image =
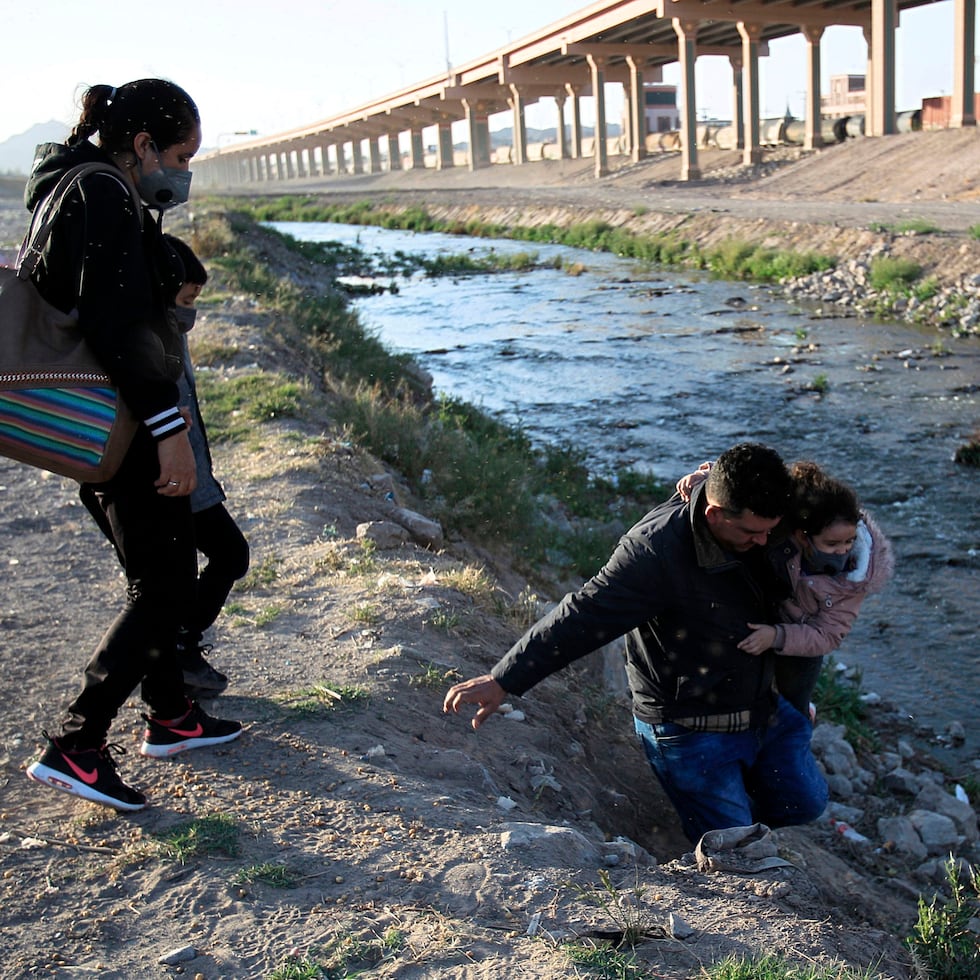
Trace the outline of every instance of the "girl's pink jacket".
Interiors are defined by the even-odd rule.
[[[851,629],[864,599],[870,593],[880,591],[893,573],[894,559],[890,543],[871,517],[865,514],[858,526],[858,537],[852,553],[852,570],[835,575],[801,575],[801,556],[799,551],[786,563],[794,596],[782,603],[780,609],[783,622],[777,624],[776,653],[790,656],[822,656],[838,648]]]

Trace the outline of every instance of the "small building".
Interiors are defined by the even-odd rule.
[[[677,86],[663,83],[645,83],[644,88],[644,112],[647,133],[663,133],[679,130],[681,126],[681,121],[677,103]]]
[[[821,114],[826,117],[837,118],[853,115],[860,115],[866,113],[866,76],[862,74],[842,74],[830,76],[830,94],[821,96]]]
[[[950,128],[951,124],[952,108],[952,97],[948,95],[941,95],[922,99],[921,116],[921,126],[922,130]],[[974,117],[980,120],[980,94],[974,93]]]

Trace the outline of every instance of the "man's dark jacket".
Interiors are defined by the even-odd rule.
[[[747,623],[775,622],[777,601],[785,594],[785,586],[771,563],[782,559],[779,548],[771,554],[758,546],[738,556],[724,552],[709,531],[704,514],[705,501],[703,484],[685,504],[678,494],[650,512],[624,536],[603,569],[577,591],[566,596],[553,612],[536,624],[493,668],[492,675],[508,693],[521,694],[550,674],[626,633],[627,669],[635,716],[650,723],[750,711],[753,725],[764,724],[774,705],[772,652],[757,657],[738,650],[736,644],[750,632]]]

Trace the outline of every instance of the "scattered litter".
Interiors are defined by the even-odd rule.
[[[531,915],[526,932],[526,935],[530,937],[536,935],[540,926],[541,912],[537,912]]]
[[[858,843],[870,843],[869,838],[865,837],[844,821],[833,820],[832,825],[838,834],[848,840]]]
[[[507,796],[499,796],[497,800],[497,806],[501,809],[507,811],[515,809],[518,805],[514,800]]]
[[[386,752],[383,745],[379,744],[369,749],[362,758],[367,759],[377,758],[386,756]]]
[[[525,721],[525,715],[523,711],[517,710],[512,710],[503,716],[509,720],[516,721]]]
[[[195,959],[198,955],[197,950],[192,946],[186,946],[174,950],[160,957],[157,963],[165,965],[175,965]]]
[[[543,774],[532,777],[531,782],[532,788],[537,791],[543,788],[548,788],[560,793],[562,789],[562,784],[549,774]]]

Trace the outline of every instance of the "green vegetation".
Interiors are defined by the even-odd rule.
[[[214,854],[219,854],[229,857],[236,857],[240,849],[238,824],[232,817],[222,814],[214,814],[179,824],[155,837],[163,850],[183,864],[190,858],[205,857]]]
[[[963,881],[964,873],[952,855],[944,865],[950,894],[944,896],[936,895],[928,902],[920,896],[918,903],[918,918],[913,934],[907,941],[920,975],[936,980],[975,980],[980,974],[980,939],[972,926],[980,916],[980,868],[969,868]]]
[[[405,947],[407,940],[401,930],[393,927],[381,934],[364,937],[348,932],[338,933],[321,948],[311,951],[308,956],[300,957],[290,956],[269,976],[269,980],[342,980],[346,978],[361,976],[385,963],[394,962]]]
[[[916,234],[920,235],[933,234],[942,230],[934,224],[923,219],[910,219],[897,223],[894,227],[895,232],[899,234]]]
[[[657,980],[660,975],[639,965],[634,955],[613,948],[607,944],[594,944],[583,942],[565,943],[564,951],[574,965],[585,972],[587,976],[606,978],[613,980]]]
[[[767,954],[763,956],[747,958],[733,955],[705,970],[705,980],[871,980],[876,974],[871,970],[857,970],[844,966],[820,966],[809,964],[803,966],[791,963],[781,957]]]
[[[632,948],[651,936],[663,935],[663,929],[654,922],[651,910],[643,901],[648,887],[637,880],[630,890],[620,891],[613,882],[610,873],[601,868],[598,872],[599,884],[587,886],[573,885],[573,889],[581,899],[599,907],[615,925],[620,937],[616,945],[620,947],[625,946]]]
[[[935,297],[939,292],[939,284],[937,278],[932,276],[914,284],[912,288],[912,294],[919,302],[925,302]]]
[[[234,876],[234,881],[239,884],[250,884],[258,882],[274,888],[287,889],[295,887],[297,883],[297,878],[294,872],[282,865],[271,863],[264,863],[243,868]]]
[[[428,662],[418,661],[421,672],[408,677],[410,686],[417,686],[441,691],[463,679],[461,673],[453,668],[447,668]]]
[[[959,464],[974,467],[980,467],[980,433],[978,433],[962,445],[958,447],[954,455],[954,461]]]
[[[833,657],[827,657],[818,679],[814,694],[814,700],[818,707],[820,719],[844,726],[847,740],[854,746],[877,751],[879,746],[879,737],[866,723],[867,709],[861,698],[861,672],[856,670],[851,680],[844,679]]]
[[[443,630],[449,633],[453,632],[460,624],[460,616],[457,612],[440,608],[435,610],[427,616],[425,621],[427,625]]]
[[[277,603],[272,603],[259,610],[255,617],[255,625],[260,628],[270,625],[278,619],[285,611],[285,607]]]
[[[821,394],[826,393],[829,388],[829,381],[827,375],[824,373],[818,373],[807,386],[811,390]]]
[[[872,261],[870,268],[870,284],[877,291],[905,291],[920,277],[922,269],[918,264],[909,260],[884,256],[879,256]]]
[[[833,259],[811,253],[802,253],[772,249],[737,241],[728,241],[719,246],[715,251],[708,253],[706,266],[715,276],[726,279],[771,282],[794,278],[829,269],[835,264]]]
[[[920,218],[914,218],[892,224],[877,222],[873,223],[868,227],[872,231],[881,233],[904,234],[923,235],[939,233],[941,229],[932,223]]]
[[[980,239],[980,224],[976,224],[968,227],[968,234],[971,238],[976,239]]]
[[[265,555],[259,563],[253,563],[245,577],[239,582],[237,588],[244,591],[270,587],[277,581],[279,560],[275,556]]]
[[[441,256],[431,259],[423,257],[418,261],[428,276],[457,275],[512,271],[528,271],[538,268],[562,268],[562,261],[559,257],[543,263],[538,260],[536,253],[530,252],[521,252],[510,254],[492,253],[480,256],[464,254]]]
[[[253,373],[226,378],[210,372],[198,372],[196,379],[199,397],[208,421],[208,435],[211,442],[254,444],[257,438],[256,424],[300,415],[303,409],[307,393],[303,385],[277,374],[257,370]]]
[[[343,709],[349,709],[366,702],[369,696],[366,690],[359,687],[346,685],[333,688],[325,683],[318,683],[274,697],[275,702],[290,715],[303,718],[308,718],[329,715]]]
[[[605,251],[643,261],[707,270],[720,277],[743,280],[772,281],[826,270],[835,264],[833,259],[815,254],[776,250],[741,242],[726,242],[714,249],[705,250],[671,232],[641,235],[596,219],[565,227],[552,224],[533,226],[509,226],[479,221],[462,222],[437,219],[419,207],[393,211],[366,201],[345,205],[322,205],[314,199],[287,196],[263,203],[238,202],[260,221],[310,221],[368,225],[422,231],[435,231],[479,237],[501,238],[557,244],[596,251]]]

